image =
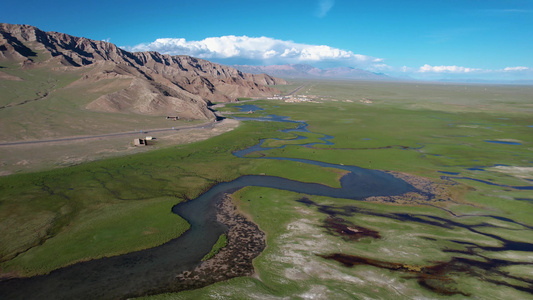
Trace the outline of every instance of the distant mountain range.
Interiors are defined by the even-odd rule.
[[[10,69],[22,69],[28,72],[67,72],[78,74],[79,78],[69,85],[81,93],[94,96],[94,100],[87,105],[86,109],[109,112],[128,112],[153,115],[176,115],[191,119],[214,119],[214,114],[206,106],[213,102],[225,102],[232,101],[239,97],[269,96],[280,92],[268,85],[286,84],[286,81],[264,74],[247,74],[234,68],[183,55],[177,56],[164,55],[156,52],[128,52],[108,42],[92,40],[55,32],[45,32],[33,26],[0,23],[0,80],[25,80],[10,73]],[[50,91],[42,91],[41,95],[45,98]],[[9,103],[1,108],[15,105]]]
[[[243,72],[254,74],[258,74],[265,73],[269,75],[284,78],[299,78],[303,79],[318,78],[345,79],[372,80],[393,80],[393,78],[381,73],[376,73],[356,68],[348,67],[339,67],[323,69],[318,68],[305,64],[289,64],[285,65],[256,66],[244,65],[234,65],[235,68]]]

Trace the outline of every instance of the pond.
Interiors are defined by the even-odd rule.
[[[511,145],[523,145],[519,142],[508,141],[492,140],[485,140],[485,142],[492,143],[502,144]]]

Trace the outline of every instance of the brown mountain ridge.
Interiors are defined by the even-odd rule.
[[[98,111],[122,113],[124,112],[153,115],[176,115],[189,119],[215,119],[214,114],[208,109],[208,105],[214,102],[225,102],[234,101],[239,97],[256,97],[273,95],[280,92],[269,85],[286,84],[284,80],[264,74],[248,74],[231,67],[184,55],[173,56],[152,52],[128,52],[109,42],[92,40],[55,32],[45,32],[33,26],[0,23],[0,63],[18,64],[20,68],[27,70],[49,68],[58,71],[79,71],[82,75],[68,86],[74,88],[79,87],[81,92],[94,93],[94,99],[86,105],[86,109]],[[4,73],[0,70],[0,80],[21,80],[18,77]]]

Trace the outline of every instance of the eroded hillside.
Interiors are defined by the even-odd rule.
[[[267,85],[285,84],[285,81],[263,74],[257,75],[244,73],[235,69],[188,56],[175,56],[165,55],[155,52],[128,52],[108,42],[92,40],[55,32],[45,32],[33,26],[23,25],[0,24],[0,63],[2,67],[0,78],[8,82],[34,80],[33,72],[42,76],[49,71],[51,80],[36,82],[27,82],[32,92],[24,93],[12,92],[13,96],[5,96],[0,106],[4,109],[45,99],[52,94],[63,94],[79,100],[79,108],[94,111],[120,113],[132,113],[148,115],[176,115],[188,119],[214,119],[214,114],[206,107],[213,102],[225,102],[234,101],[238,97],[254,97],[271,95],[279,91]],[[53,82],[57,76],[71,76],[61,85]],[[27,78],[17,75],[23,71]],[[11,88],[7,83],[6,89]]]

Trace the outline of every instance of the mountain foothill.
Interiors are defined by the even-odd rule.
[[[234,68],[185,55],[172,56],[155,52],[128,52],[109,42],[93,40],[56,32],[45,32],[33,26],[0,23],[0,80],[23,81],[15,72],[7,72],[11,69],[25,70],[25,74],[33,72],[49,72],[75,74],[76,78],[65,87],[54,88],[69,88],[89,97],[84,109],[103,112],[144,114],[151,115],[176,115],[188,119],[214,120],[216,115],[207,108],[211,104],[217,102],[229,102],[237,100],[237,97],[256,97],[269,96],[280,92],[271,85],[287,84],[285,80],[262,74],[251,74],[242,72]],[[40,93],[45,96],[49,91]]]

